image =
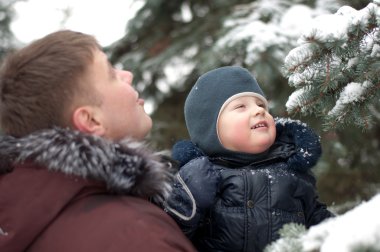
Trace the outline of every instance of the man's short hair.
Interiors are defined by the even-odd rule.
[[[85,74],[94,57],[94,51],[101,48],[93,36],[67,30],[63,30],[48,35],[13,53],[6,58],[0,71],[0,123],[2,132],[18,137],[26,135],[35,131],[56,126],[65,127],[71,126],[70,111],[77,97],[89,97],[95,93],[88,84],[86,88]]]

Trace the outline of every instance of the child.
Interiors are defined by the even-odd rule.
[[[144,102],[132,86],[133,76],[131,72],[114,69],[94,37],[84,34],[66,30],[50,34],[34,42],[11,55],[5,60],[0,73],[0,126],[3,134],[0,138],[0,251],[53,251],[57,252],[78,251],[107,252],[126,251],[194,251],[193,247],[172,219],[163,211],[149,201],[162,202],[169,194],[171,177],[164,163],[159,162],[158,158],[140,143],[149,132],[152,126],[151,117],[144,112]]]
[[[315,165],[321,154],[319,138],[306,125],[296,121],[281,119],[275,121],[268,111],[268,103],[261,89],[251,74],[244,68],[233,66],[227,66],[210,71],[200,77],[190,92],[185,103],[185,118],[191,141],[178,142],[173,148],[173,157],[178,160],[181,166],[172,194],[167,203],[166,209],[180,225],[183,230],[192,240],[199,251],[261,251],[271,242],[279,238],[278,230],[285,224],[292,222],[303,224],[308,228],[333,215],[317,199],[314,177],[310,174],[310,168]]]

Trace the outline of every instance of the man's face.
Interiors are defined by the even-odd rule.
[[[265,108],[265,103],[258,98],[251,96],[242,96],[235,99],[228,103],[219,116],[217,126],[218,137],[222,145],[227,149],[241,152],[257,154],[266,150],[274,143],[276,135],[276,129],[273,117],[269,113]]]
[[[130,71],[118,70],[112,67],[104,53],[97,49],[94,54],[94,60],[88,71],[90,80],[95,86],[96,90],[100,97],[100,102],[99,110],[101,121],[105,130],[104,137],[114,140],[119,140],[125,137],[129,137],[139,140],[144,138],[149,132],[152,126],[152,121],[150,117],[144,110],[144,100],[140,98],[138,93],[132,86],[133,75]]]

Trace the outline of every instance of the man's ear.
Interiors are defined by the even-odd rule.
[[[83,132],[95,135],[102,136],[104,135],[105,131],[105,129],[101,119],[101,115],[98,110],[94,107],[90,106],[83,106],[75,109],[72,115],[72,121],[75,128],[80,131]]]

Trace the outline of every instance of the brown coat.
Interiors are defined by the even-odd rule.
[[[167,188],[166,177],[155,173],[163,172],[156,162],[151,163],[150,159],[145,155],[141,156],[138,151],[124,149],[123,153],[129,155],[132,159],[124,160],[123,167],[132,167],[130,161],[134,164],[132,170],[123,169],[113,180],[103,181],[99,177],[110,177],[114,176],[114,170],[107,170],[107,166],[104,162],[116,165],[121,160],[108,160],[103,155],[100,159],[94,151],[92,156],[94,163],[89,159],[85,168],[77,167],[69,162],[73,156],[80,157],[76,151],[83,151],[83,147],[71,149],[63,159],[57,153],[49,154],[53,149],[49,142],[44,149],[41,142],[34,146],[30,144],[31,138],[20,140],[1,138],[0,143],[0,170],[12,170],[0,176],[0,251],[15,252],[21,251],[40,252],[89,251],[93,252],[140,251],[195,251],[191,244],[182,233],[174,221],[164,211],[144,198],[148,197],[155,199],[165,198]],[[66,132],[59,141],[59,146],[53,145],[62,151],[68,151],[60,144],[67,138],[67,142],[79,141],[66,136],[72,132]],[[108,147],[110,143],[106,143],[99,139],[93,139],[80,135],[81,139],[91,140],[90,148],[97,146],[96,141],[100,141]],[[12,156],[12,162],[17,164],[10,167],[4,167],[8,158]],[[163,179],[162,184],[157,184],[156,191],[148,183],[154,184]],[[126,180],[115,186],[124,175]],[[112,159],[120,155],[106,154]],[[63,168],[55,167],[51,164],[61,164]],[[46,138],[40,135],[45,141],[50,142],[50,137]],[[85,173],[77,173],[86,169]],[[132,146],[128,144],[122,146]],[[149,166],[144,168],[139,166]],[[157,181],[148,181],[152,179]]]

